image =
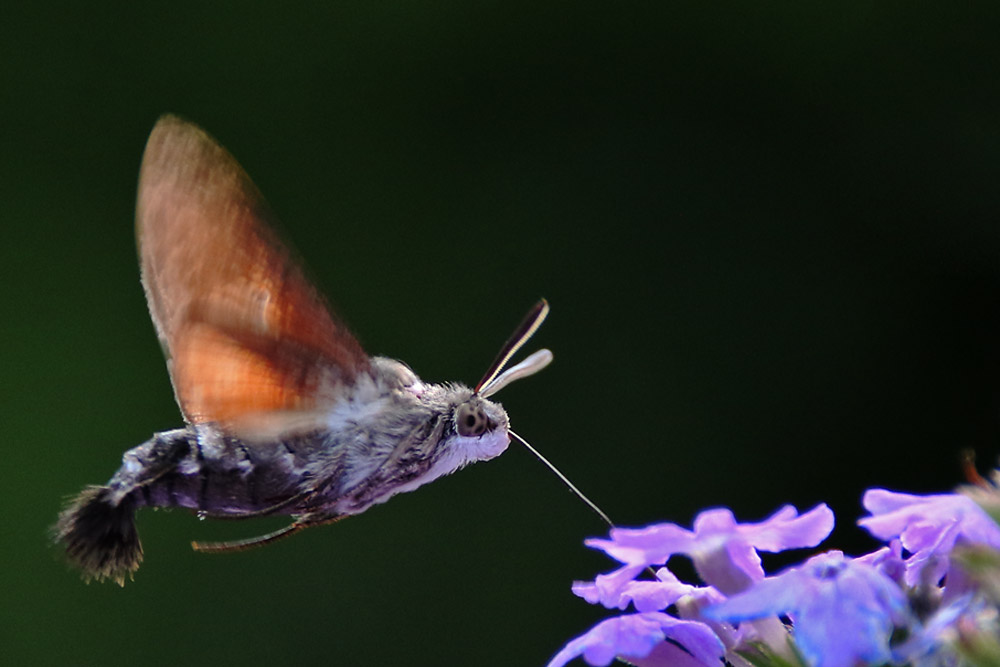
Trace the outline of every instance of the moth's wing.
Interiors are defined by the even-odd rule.
[[[356,339],[332,313],[267,221],[271,217],[258,191],[235,159],[202,129],[169,114],[158,121],[148,140],[140,171],[136,223],[143,284],[154,324],[167,360],[175,395],[186,420],[191,423],[241,424],[270,415],[307,414],[337,399],[340,388],[368,368],[369,360]]]

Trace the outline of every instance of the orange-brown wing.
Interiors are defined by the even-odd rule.
[[[200,128],[169,114],[158,121],[148,140],[140,172],[136,224],[143,282],[151,315],[167,359],[175,394],[185,418],[192,423],[214,422],[231,423],[243,418],[280,411],[307,412],[335,399],[340,383],[349,382],[368,367],[368,358],[350,332],[336,319],[266,221],[269,215],[257,189],[232,156]]]

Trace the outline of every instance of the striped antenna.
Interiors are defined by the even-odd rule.
[[[479,395],[485,399],[496,393],[508,384],[518,379],[532,375],[546,367],[554,359],[551,351],[547,349],[540,349],[521,362],[504,371],[480,390]]]
[[[510,338],[504,345],[484,376],[475,387],[474,394],[485,396],[491,395],[513,380],[535,373],[545,367],[552,360],[552,353],[546,350],[539,351],[521,363],[500,375],[511,358],[535,332],[543,322],[550,309],[546,299],[541,299],[532,308]]]

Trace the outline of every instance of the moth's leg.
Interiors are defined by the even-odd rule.
[[[215,513],[199,510],[199,516],[215,519],[239,520],[267,516],[287,508],[302,504],[309,505],[305,502],[309,497],[322,493],[331,483],[330,478],[319,481],[309,488],[276,503],[258,510],[232,511]],[[319,511],[301,515],[302,517],[319,516]]]
[[[307,514],[298,518],[291,524],[268,534],[246,539],[222,542],[204,542],[194,541],[190,544],[194,550],[204,553],[221,553],[239,551],[266,545],[286,538],[309,527],[335,523],[347,515],[327,515]]]
[[[349,515],[344,514],[332,515],[317,513],[311,513],[298,518],[295,522],[301,524],[302,529],[316,526],[329,525],[338,522]]]
[[[199,516],[215,519],[230,520],[240,520],[244,519],[268,516],[288,507],[297,504],[315,492],[312,488],[309,490],[299,493],[279,502],[264,508],[257,510],[251,510],[234,512],[218,513],[199,511]]]

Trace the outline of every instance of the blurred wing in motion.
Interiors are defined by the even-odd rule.
[[[267,222],[270,215],[257,189],[233,157],[202,129],[169,114],[158,121],[148,140],[140,172],[136,222],[143,283],[151,315],[167,360],[176,398],[188,423],[253,424],[258,418],[283,420],[282,415],[302,415],[335,401],[341,384],[348,383],[369,366],[368,357],[346,327],[336,319]]]

